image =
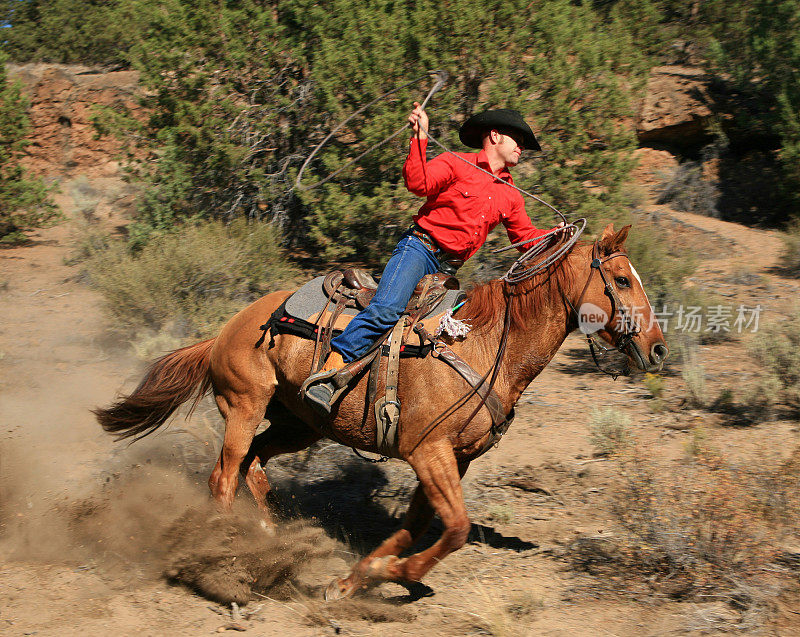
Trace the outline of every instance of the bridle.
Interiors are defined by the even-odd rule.
[[[595,240],[592,249],[592,260],[590,266],[590,272],[577,303],[577,308],[582,306],[583,300],[595,272],[599,273],[604,285],[604,293],[611,299],[611,317],[618,315],[622,329],[613,348],[624,354],[630,354],[626,351],[633,345],[633,339],[640,331],[635,321],[621,301],[616,291],[609,281],[602,267],[603,264],[615,258],[622,257],[629,258],[625,252],[619,251],[614,252],[601,259],[599,255],[599,240]],[[586,333],[587,340],[593,360],[599,370],[616,380],[621,374],[603,369],[598,359],[597,349],[603,355],[612,349],[597,341],[594,334]],[[580,321],[579,311],[565,296],[565,302],[571,310],[576,320]]]

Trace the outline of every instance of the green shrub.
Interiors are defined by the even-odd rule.
[[[22,231],[54,220],[58,215],[58,210],[49,200],[49,190],[41,180],[30,177],[18,163],[27,144],[26,137],[30,130],[30,123],[27,114],[28,102],[22,94],[19,83],[8,83],[5,66],[8,57],[0,50],[0,244],[12,244],[27,240]]]
[[[108,310],[122,328],[160,331],[169,324],[180,325],[184,336],[205,336],[214,334],[223,322],[257,296],[286,284],[296,276],[296,270],[288,264],[279,245],[276,229],[267,223],[248,224],[242,221],[227,227],[218,221],[182,227],[178,232],[154,236],[141,250],[132,253],[122,241],[113,242],[107,247],[89,248],[85,264],[91,283],[103,294]]]
[[[28,0],[21,2],[14,0],[6,0],[0,4],[4,22],[9,28],[4,29],[4,49],[16,61],[50,62],[72,64],[115,64],[125,61],[124,53],[135,38],[137,10],[141,11],[144,4],[138,0]],[[138,5],[127,10],[126,5]]]

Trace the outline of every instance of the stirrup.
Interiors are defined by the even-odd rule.
[[[300,388],[300,394],[304,401],[314,409],[319,414],[325,417],[329,417],[333,405],[344,392],[347,386],[338,387],[334,380],[340,370],[336,369],[331,370],[323,370],[309,376]]]

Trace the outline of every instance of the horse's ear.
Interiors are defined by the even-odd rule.
[[[601,254],[606,255],[613,253],[613,241],[616,234],[612,223],[609,223],[604,229],[598,241],[598,244]]]
[[[616,233],[612,224],[608,224],[604,229],[599,240],[599,244],[600,252],[605,255],[609,255],[620,250],[624,249],[624,245],[631,227],[629,224],[625,226]]]
[[[614,251],[619,251],[624,250],[624,245],[628,236],[631,226],[630,224],[625,226],[617,232],[614,238]]]

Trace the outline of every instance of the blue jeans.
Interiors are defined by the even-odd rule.
[[[435,274],[439,269],[439,265],[432,252],[428,250],[419,238],[413,235],[409,231],[401,238],[384,270],[375,295],[369,305],[351,320],[343,332],[331,341],[332,349],[340,353],[344,361],[348,363],[361,357],[377,339],[396,324],[407,305],[419,280],[426,274]]]

